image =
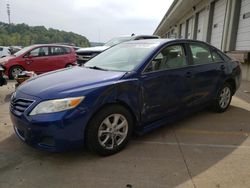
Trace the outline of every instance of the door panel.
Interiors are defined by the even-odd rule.
[[[209,47],[203,44],[200,44],[192,43],[188,46],[190,46],[190,51],[192,54],[192,59],[193,64],[192,68],[193,78],[194,91],[193,100],[193,105],[196,105],[204,103],[210,101],[216,94],[217,89],[218,91],[218,86],[221,79],[220,78],[224,75],[224,71],[223,66],[224,62],[220,61],[214,62],[211,52]]]
[[[188,76],[189,68],[181,68],[183,69],[168,70],[149,74],[145,75],[141,78],[142,86],[142,92],[144,100],[144,108],[142,116],[143,120],[148,123],[172,115],[178,111],[183,110],[187,107],[191,105],[192,91],[192,80]]]
[[[180,44],[176,44],[165,47],[161,50],[149,64],[145,70],[144,74],[142,74],[141,79],[142,94],[144,103],[142,113],[142,119],[145,123],[149,123],[153,121],[158,120],[177,113],[180,109],[183,110],[190,104],[190,100],[192,96],[192,74],[189,67],[187,65],[187,59],[185,53],[184,46]]]
[[[193,101],[193,105],[197,105],[208,102],[214,98],[218,89],[219,83],[224,73],[221,67],[222,67],[223,63],[211,63],[211,64],[196,66],[192,68],[193,76],[194,92]]]
[[[51,69],[51,70],[55,70],[63,68],[65,68],[67,62],[68,64],[69,62],[68,56],[69,57],[66,53],[63,47],[59,47],[55,46],[56,47],[50,47],[50,57],[49,61]]]
[[[48,53],[48,47],[40,47],[35,49],[34,49],[28,53],[24,59],[25,67],[26,65],[26,70],[30,71],[34,71],[39,74],[41,73],[48,72],[50,69]]]
[[[34,57],[30,58],[26,58],[25,60],[26,68],[28,71],[33,71],[39,74],[42,73],[47,72],[49,69],[49,64],[48,57]]]

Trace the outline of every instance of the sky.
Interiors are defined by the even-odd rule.
[[[126,35],[131,35],[132,33],[139,34],[153,34],[153,33],[170,6],[174,0],[155,0],[151,1],[139,0],[0,0],[0,21],[8,22],[6,4],[9,3],[11,11],[11,22],[16,24],[19,23],[25,23],[31,26],[38,26],[43,25],[47,28],[52,28],[77,33],[87,37],[92,42],[105,42],[114,37]]]

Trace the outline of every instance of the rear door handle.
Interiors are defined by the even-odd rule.
[[[187,72],[186,75],[187,78],[192,78],[192,73],[191,72]]]
[[[220,66],[221,70],[225,70],[226,66],[225,68],[225,65],[222,65]]]

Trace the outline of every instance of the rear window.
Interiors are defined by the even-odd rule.
[[[222,56],[222,58],[226,61],[231,61],[232,59],[230,57],[223,53],[219,51],[218,50],[218,54]]]
[[[214,62],[223,62],[224,60],[218,53],[218,52],[214,50],[213,52],[212,50],[212,54]]]
[[[0,51],[3,51],[3,48],[0,48]]]

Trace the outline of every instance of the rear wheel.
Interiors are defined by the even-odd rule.
[[[225,83],[218,93],[218,94],[214,103],[214,110],[217,112],[222,112],[226,111],[230,104],[232,97],[232,87],[229,83]]]
[[[13,79],[23,71],[24,71],[24,68],[20,66],[14,66],[10,68],[9,73],[9,79]]]
[[[67,68],[73,67],[73,65],[71,64],[67,64],[66,67]]]
[[[94,152],[100,155],[104,156],[111,155],[118,152],[124,148],[127,144],[130,138],[132,132],[133,124],[133,120],[132,116],[128,110],[121,106],[117,105],[113,105],[106,107],[99,112],[92,118],[86,131],[86,142],[89,149]]]

